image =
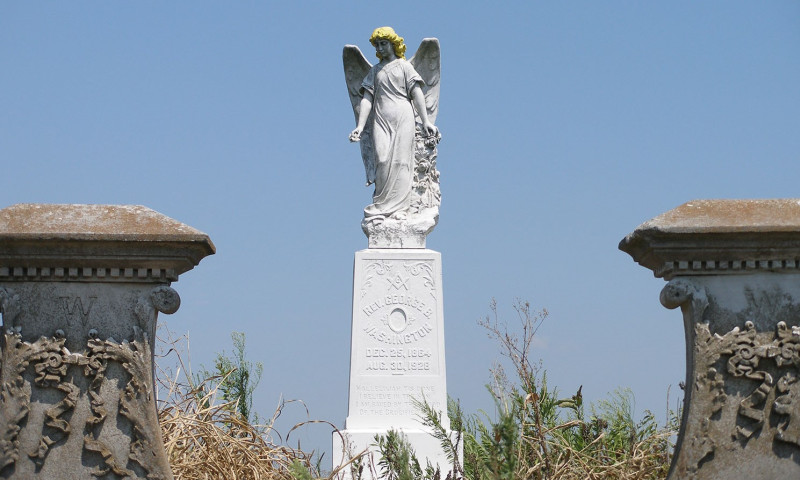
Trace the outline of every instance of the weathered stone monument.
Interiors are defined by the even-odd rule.
[[[19,204],[0,210],[0,311],[2,315],[2,336],[0,346],[0,477],[16,479],[173,478],[164,447],[155,404],[153,370],[153,349],[158,312],[172,314],[180,307],[180,297],[169,285],[215,249],[207,235],[145,207],[137,206]]]
[[[374,452],[374,437],[391,429],[402,431],[409,440],[424,468],[426,459],[446,472],[449,462],[439,443],[419,421],[414,401],[425,401],[443,414],[442,421],[448,430],[443,318],[441,260],[440,253],[425,248],[426,235],[436,226],[440,201],[439,176],[436,166],[436,146],[441,136],[434,124],[438,108],[440,63],[438,39],[424,39],[413,59],[405,61],[403,40],[389,27],[377,28],[370,39],[381,62],[372,67],[356,46],[345,46],[343,55],[345,76],[358,127],[350,135],[350,141],[360,141],[368,185],[376,185],[372,203],[365,208],[362,228],[367,236],[369,249],[356,252],[354,270],[351,353],[348,415],[343,433],[347,443],[343,445],[338,433],[334,433],[333,462],[334,468],[350,455],[368,449]]]
[[[620,243],[620,248],[668,283],[661,292],[661,303],[668,308],[682,308],[686,338],[686,377],[683,416],[669,479],[800,479],[800,199],[777,200],[702,200],[689,202],[644,223]]]

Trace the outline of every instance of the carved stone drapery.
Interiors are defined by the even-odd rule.
[[[0,312],[3,318],[0,339],[0,478],[142,478],[166,480],[173,478],[164,449],[155,406],[152,350],[158,313],[174,313],[181,301],[168,282],[192,267],[203,256],[213,252],[213,245],[204,234],[143,207],[60,205],[18,205],[0,211]]]
[[[620,243],[620,248],[632,255],[635,260],[669,281],[661,293],[661,303],[668,308],[682,308],[687,340],[686,353],[687,374],[682,422],[669,479],[768,478],[800,478],[800,289],[800,202],[796,200],[706,200],[689,202],[642,225]]]
[[[411,188],[410,204],[407,209],[407,215],[398,219],[392,217],[377,219],[365,218],[362,222],[362,229],[367,236],[370,248],[425,248],[427,234],[431,233],[438,222],[441,201],[440,174],[436,167],[436,160],[438,155],[437,144],[441,136],[427,137],[417,130],[415,138],[413,176]]]

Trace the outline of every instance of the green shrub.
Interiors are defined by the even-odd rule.
[[[666,477],[671,459],[672,445],[670,441],[677,429],[677,415],[671,413],[667,427],[660,427],[651,412],[646,411],[640,420],[634,420],[634,395],[629,389],[619,389],[590,408],[591,414],[587,416],[581,387],[573,396],[561,398],[556,388],[548,387],[546,374],[541,365],[532,361],[533,337],[548,315],[547,311],[532,312],[528,303],[519,301],[514,307],[519,324],[514,327],[500,321],[494,300],[491,305],[492,315],[479,322],[499,344],[502,355],[509,359],[515,374],[510,378],[500,365],[492,369],[492,382],[486,387],[495,400],[496,411],[493,419],[484,413],[464,416],[457,402],[451,401],[448,409],[452,428],[462,430],[454,441],[442,428],[439,413],[422,401],[419,406],[423,422],[441,442],[445,452],[457,452],[458,442],[463,441],[463,462],[449,454],[452,463],[448,476],[455,479],[482,480],[553,479],[657,479]]]

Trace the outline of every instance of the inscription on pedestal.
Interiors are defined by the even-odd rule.
[[[420,387],[416,388],[411,386],[387,386],[363,385],[357,387],[359,408],[358,414],[370,416],[377,415],[400,416],[413,416],[418,413],[411,399],[421,394],[428,398],[432,398],[439,395],[435,386]],[[437,409],[443,407],[437,402],[428,402]]]
[[[350,405],[347,425],[349,429],[354,425],[369,425],[373,427],[418,427],[415,400],[424,400],[441,411],[446,408],[444,356],[439,255],[435,252],[423,250],[418,252],[379,250],[374,249],[356,254],[351,366]]]
[[[436,286],[432,261],[403,261],[382,259],[364,261],[364,276],[359,303],[359,324],[362,346],[358,351],[361,360],[358,371],[359,375],[438,375],[437,341],[438,337],[435,327]],[[404,400],[383,398],[385,406],[390,405],[393,411],[405,411],[411,403],[408,397],[412,395],[420,396],[421,392],[414,391],[409,387]],[[376,412],[373,406],[359,409]],[[359,405],[363,401],[359,395]],[[365,413],[372,416],[377,413]]]
[[[365,261],[365,275],[359,302],[359,328],[363,346],[358,351],[360,358],[358,375],[438,375],[439,371],[436,352],[438,335],[435,330],[436,286],[432,261],[403,261],[382,259]],[[420,395],[419,391],[406,394]],[[399,404],[396,399],[392,404]]]
[[[374,451],[374,435],[385,435],[389,429],[400,430],[408,437],[420,460],[444,466],[448,465],[447,456],[438,442],[419,420],[420,411],[417,402],[423,401],[442,414],[442,424],[448,431],[446,376],[441,276],[441,257],[438,252],[422,249],[370,249],[357,252],[355,256],[351,356],[348,413],[342,437],[334,435],[334,466],[346,460],[346,452]]]

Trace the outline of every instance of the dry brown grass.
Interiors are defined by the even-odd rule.
[[[252,425],[238,413],[233,403],[219,401],[217,394],[218,377],[213,377],[195,385],[180,353],[188,350],[186,339],[175,340],[171,339],[161,345],[169,356],[175,366],[175,372],[159,367],[157,377],[157,382],[161,396],[159,403],[159,421],[162,429],[165,447],[176,480],[290,480],[294,478],[291,472],[291,465],[298,464],[313,472],[310,454],[285,446],[273,440],[273,436],[280,438],[271,426],[281,414],[285,403],[281,402],[270,420],[263,425]]]
[[[295,460],[310,466],[309,458],[302,452],[272,443],[261,427],[250,425],[227,403],[214,403],[212,391],[199,398],[199,391],[185,391],[181,401],[163,405],[159,412],[159,418],[164,437],[165,447],[176,479],[187,480],[264,480],[268,479],[287,480],[292,478],[289,468]]]
[[[531,471],[521,478],[550,478],[556,480],[652,480],[665,478],[669,465],[669,456],[665,454],[665,445],[675,432],[664,430],[632,445],[630,450],[623,455],[605,455],[589,448],[577,449],[565,442],[555,442],[550,445],[551,450],[556,453],[551,464],[552,474],[547,476]],[[602,442],[602,438],[598,437],[594,442]],[[541,468],[543,461],[535,466]]]

